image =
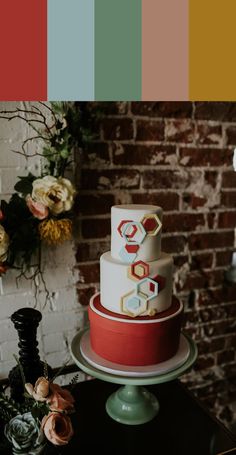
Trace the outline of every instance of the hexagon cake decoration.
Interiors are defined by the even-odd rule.
[[[159,218],[156,214],[149,214],[144,216],[141,222],[147,234],[147,235],[154,236],[158,234],[162,226],[162,224]]]
[[[158,294],[158,283],[152,279],[150,278],[145,278],[143,279],[137,283],[137,295],[142,297],[146,299],[148,301],[157,296]]]
[[[128,277],[131,279],[136,280],[140,280],[149,276],[149,264],[145,263],[145,262],[140,260],[132,264],[128,269]]]
[[[135,290],[124,295],[121,299],[121,310],[125,313],[132,317],[135,317],[140,315],[146,311],[147,309],[147,300],[142,297],[141,295],[137,295],[135,291]]]

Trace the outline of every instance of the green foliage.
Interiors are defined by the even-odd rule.
[[[1,208],[3,215],[3,220],[1,223],[8,234],[10,238],[10,243],[8,255],[8,263],[12,266],[17,259],[20,267],[24,263],[29,267],[32,255],[37,251],[40,242],[38,232],[38,220],[34,217],[33,217],[26,204],[25,199],[21,197],[16,193],[14,193],[9,202],[3,201],[1,203]]]

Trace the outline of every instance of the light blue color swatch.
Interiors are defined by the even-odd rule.
[[[75,101],[75,100],[86,101],[94,100],[94,0],[48,0],[48,100]]]

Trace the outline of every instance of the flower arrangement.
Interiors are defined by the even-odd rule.
[[[0,393],[0,417],[5,421],[4,432],[5,437],[11,445],[13,455],[28,454],[35,455],[41,453],[45,447],[47,441],[56,446],[63,446],[67,444],[74,435],[70,414],[74,412],[74,398],[70,391],[49,380],[45,377],[39,377],[35,384],[25,383],[25,400],[20,404],[15,402],[4,394],[4,392]]]
[[[84,145],[90,140],[91,136],[89,125],[90,120],[86,110],[86,103],[79,105],[72,103],[54,103],[48,104],[40,102],[36,105],[31,104],[29,109],[18,109],[11,111],[0,111],[0,119],[11,121],[17,118],[26,122],[32,131],[32,135],[23,141],[21,150],[13,151],[24,156],[27,160],[36,156],[40,159],[41,167],[41,174],[36,176],[30,172],[24,176],[20,176],[14,187],[15,191],[9,201],[1,201],[0,216],[0,275],[5,274],[10,267],[19,270],[18,278],[23,277],[33,280],[36,300],[40,281],[43,284],[47,300],[49,296],[41,265],[41,256],[42,244],[56,246],[71,238],[73,225],[73,208],[76,192],[74,185],[66,175],[73,164],[75,152],[79,153]]]

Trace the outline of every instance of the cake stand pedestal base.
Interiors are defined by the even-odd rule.
[[[159,410],[159,405],[158,401],[154,395],[149,392],[146,388],[140,386],[132,385],[126,385],[121,387],[108,398],[106,402],[106,410],[110,417],[118,422],[129,425],[136,425],[145,423],[153,419],[157,414]]]
[[[112,372],[104,371],[104,366],[97,364],[93,366],[94,360],[92,351],[90,351],[90,358],[85,358],[81,351],[81,344],[83,344],[83,340],[89,340],[89,333],[88,329],[79,332],[73,339],[70,348],[71,355],[74,361],[84,372],[101,380],[123,385],[124,386],[120,388],[107,399],[106,404],[106,410],[109,416],[118,422],[128,425],[136,425],[143,424],[150,421],[157,415],[159,408],[159,403],[155,396],[148,391],[144,386],[167,382],[175,379],[190,369],[197,357],[197,347],[193,340],[187,335],[183,335],[188,346],[187,359],[184,355],[184,362],[180,365],[175,365],[176,356],[171,370],[165,370],[162,363],[161,372],[154,374],[152,365],[148,375],[144,377],[141,373],[135,374],[135,376],[126,370],[122,371],[122,365],[113,366]],[[160,368],[161,364],[157,367]]]

